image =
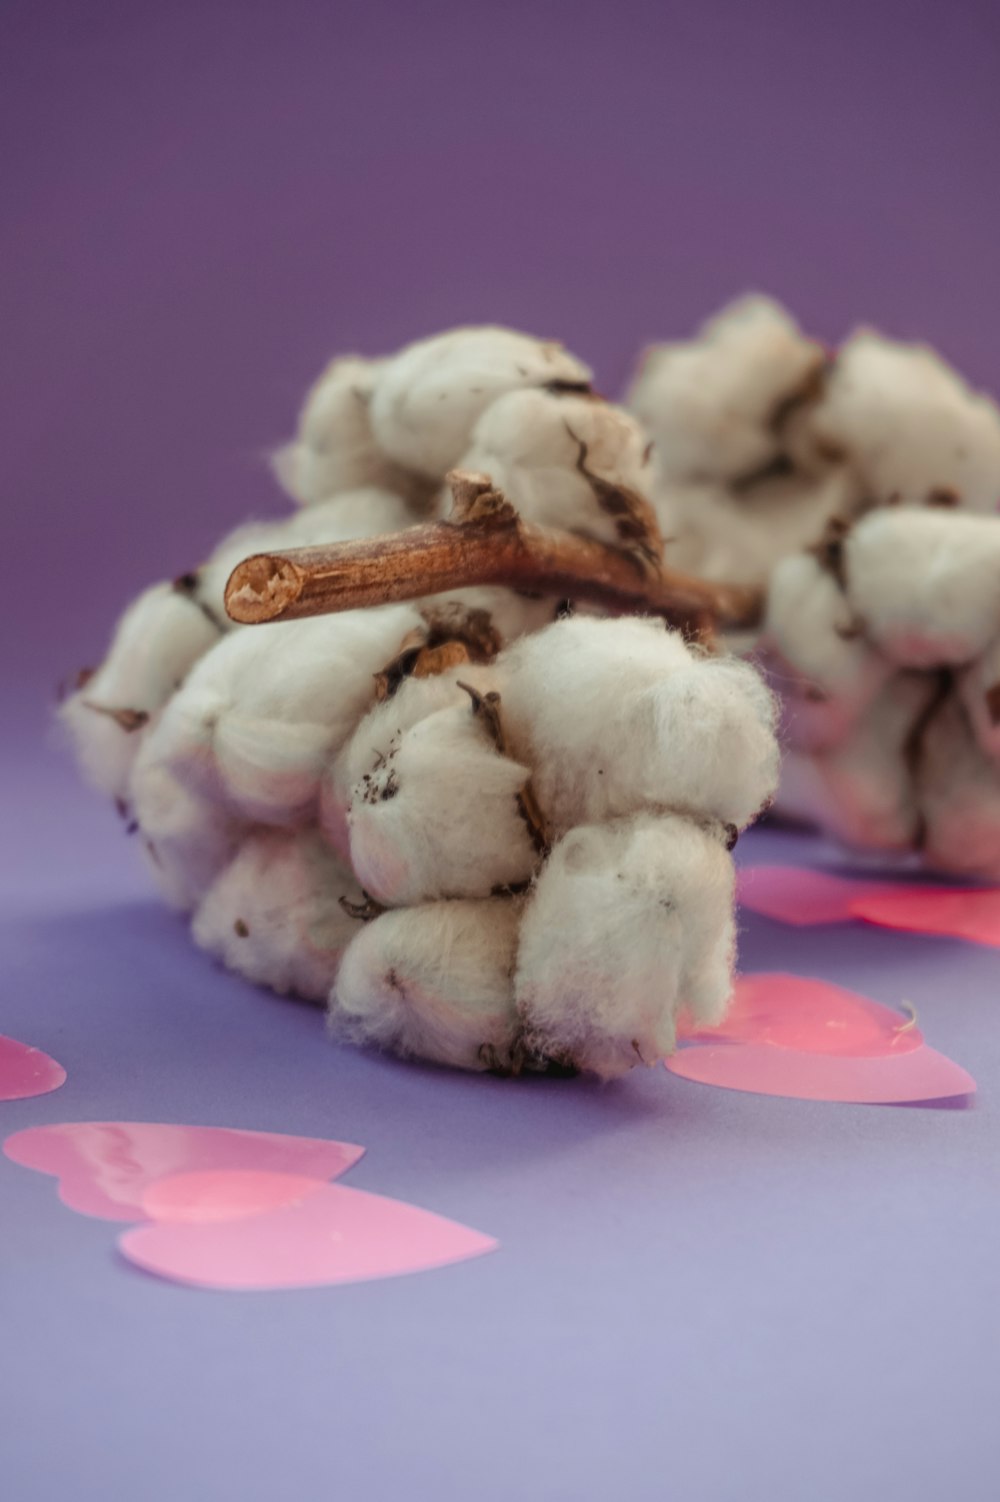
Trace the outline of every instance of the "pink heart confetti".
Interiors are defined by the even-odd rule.
[[[822,872],[789,866],[762,866],[742,869],[738,878],[739,901],[744,908],[795,926],[809,926],[858,920],[893,929],[958,938],[1000,948],[1000,888],[931,887],[916,883],[886,882],[839,878]]]
[[[225,1128],[137,1122],[79,1122],[33,1128],[12,1135],[4,1142],[4,1151],[15,1163],[59,1178],[59,1196],[67,1206],[89,1216],[130,1222],[145,1216],[144,1197],[151,1183],[165,1177],[216,1170],[295,1174],[324,1182],[345,1172],[362,1156],[364,1148],[342,1142]]]
[[[121,1236],[120,1247],[125,1257],[148,1271],[185,1284],[218,1289],[268,1289],[316,1286],[385,1277],[439,1267],[495,1249],[494,1239],[417,1207],[329,1182],[356,1162],[364,1150],[352,1144],[272,1133],[154,1123],[98,1122],[61,1124],[18,1132],[6,1140],[4,1150],[13,1161],[58,1178],[62,1202],[81,1213],[105,1219],[146,1222]]]
[[[168,1175],[149,1184],[142,1197],[142,1206],[148,1220],[194,1224],[245,1219],[295,1204],[324,1186],[323,1180],[299,1174],[243,1169],[202,1171]]]
[[[43,1051],[0,1034],[0,1101],[10,1101],[29,1098],[49,1093],[61,1087],[67,1078],[65,1069]]]
[[[415,1206],[367,1192],[329,1184],[308,1186],[301,1178],[271,1174],[271,1181],[289,1177],[285,1186],[272,1182],[268,1190],[277,1208],[246,1218],[193,1222],[176,1217],[127,1231],[118,1242],[126,1258],[145,1270],[174,1281],[209,1289],[250,1290],[325,1286],[380,1278],[432,1269],[491,1252],[498,1245],[494,1239]],[[243,1186],[233,1186],[232,1197],[239,1202]],[[211,1203],[219,1203],[218,1184],[212,1190]],[[190,1184],[179,1199],[190,1204]]]
[[[926,1045],[918,1028],[893,1010],[863,996],[819,980],[783,974],[757,974],[738,977],[729,1016],[718,1029],[689,1029],[679,1033],[680,1049],[665,1064],[671,1072],[689,1080],[755,1093],[818,1100],[888,1104],[964,1096],[975,1092],[975,1083],[964,1069]]]

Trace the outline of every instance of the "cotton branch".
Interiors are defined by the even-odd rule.
[[[700,634],[707,626],[742,627],[754,624],[761,613],[761,593],[754,589],[712,583],[678,573],[633,552],[570,533],[527,523],[486,476],[456,470],[449,477],[453,495],[453,512],[443,521],[409,528],[391,535],[249,557],[235,567],[226,587],[225,602],[230,618],[242,624],[289,620],[413,599],[465,587],[497,584],[528,594],[543,594],[592,602],[614,611],[660,614],[672,624]]]

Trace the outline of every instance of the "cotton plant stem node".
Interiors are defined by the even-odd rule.
[[[756,588],[715,584],[674,572],[649,557],[649,529],[643,531],[641,549],[616,548],[590,538],[525,522],[487,476],[453,470],[448,477],[453,496],[452,514],[444,521],[407,528],[392,535],[252,556],[235,566],[225,590],[226,611],[236,623],[249,625],[281,621],[405,601],[477,585],[500,585],[527,593],[579,599],[616,611],[654,613],[689,633],[700,634],[708,623],[731,629],[752,626],[759,617],[763,598]]]

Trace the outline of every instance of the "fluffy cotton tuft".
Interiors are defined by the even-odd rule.
[[[542,1054],[567,1059],[606,1078],[621,1074],[640,1062],[651,1064],[674,1051],[677,1016],[683,1009],[708,1026],[721,1020],[730,995],[733,945],[733,865],[720,839],[688,819],[644,813],[632,819],[573,829],[555,848],[537,882],[521,927],[515,984],[516,1001],[528,1045]]]
[[[467,704],[442,709],[413,725],[376,758],[354,788],[348,815],[351,863],[364,889],[383,904],[402,907],[440,898],[482,897],[526,882],[538,861],[518,799],[529,778],[529,769],[498,753],[483,715]]]
[[[941,498],[978,511],[995,510],[1000,502],[1000,411],[991,399],[974,391],[935,352],[924,346],[895,343],[869,330],[859,330],[840,348],[822,400],[810,418],[813,430],[825,444],[841,452],[853,465],[871,501],[922,504]]]
[[[129,806],[153,878],[169,905],[185,913],[193,910],[220,873],[232,859],[247,831],[247,824],[219,802],[202,796],[183,785],[169,767],[157,759],[155,745],[148,739],[138,754],[129,785]]]
[[[500,659],[498,670],[503,715],[513,753],[533,769],[534,791],[555,835],[576,825],[626,815],[650,807],[686,812],[743,828],[769,799],[777,783],[778,755],[774,734],[775,702],[753,667],[732,659],[701,657],[658,621],[632,617],[610,621],[574,616],[514,644]]]
[[[785,722],[789,744],[812,752],[828,748],[846,738],[894,672],[892,665],[871,646],[855,618],[851,606],[832,574],[813,553],[784,558],[772,574],[763,629],[763,654],[771,666],[773,680],[784,696]]]
[[[653,508],[644,496],[650,479],[648,440],[637,422],[627,412],[591,396],[528,388],[503,395],[488,407],[475,427],[471,447],[461,460],[462,469],[488,474],[527,521],[588,535],[610,544],[646,550],[648,556],[658,557],[661,549]]]
[[[421,623],[417,610],[405,605],[249,628],[229,635],[204,659],[166,709],[151,738],[151,750],[182,781],[251,820],[271,824],[294,824],[314,816],[320,779],[327,764],[345,742],[375,696],[375,674],[392,659],[404,637]]]
[[[518,1033],[513,997],[512,976],[515,962],[519,915],[517,903],[508,899],[496,898],[475,901],[443,901],[386,913],[361,928],[345,953],[330,1000],[330,1027],[335,1037],[466,1070],[502,1068],[509,1064]]]
[[[356,904],[363,896],[352,874],[333,854],[316,833],[255,830],[246,837],[234,857],[209,888],[194,916],[192,931],[195,941],[230,969],[280,994],[293,994],[312,1001],[324,1002],[334,981],[344,949],[357,934],[358,924],[341,906],[340,897]]]
[[[380,451],[372,430],[370,408],[376,379],[387,362],[352,356],[335,358],[323,371],[306,396],[298,421],[296,437],[274,455],[274,471],[289,496],[303,506],[315,505],[347,491],[372,486],[415,499],[426,493],[426,485],[410,472],[393,462]]]
[[[924,820],[923,845],[927,864],[961,875],[995,882],[1000,880],[1000,769],[980,750],[959,699],[951,695],[931,721],[922,740],[916,778],[917,792]]]
[[[822,347],[802,334],[793,320],[777,303],[763,296],[746,296],[722,310],[689,342],[651,346],[626,399],[655,441],[663,474],[671,479],[731,481],[770,466],[781,452],[781,415],[815,383],[826,361]]]
[[[385,363],[376,381],[370,409],[373,432],[380,447],[393,460],[433,480],[442,480],[468,449],[473,428],[481,414],[500,394],[520,388],[560,386],[581,387],[589,385],[591,371],[556,342],[539,340],[498,326],[461,328],[414,343]]]
[[[868,635],[885,655],[902,667],[924,668],[962,664],[983,652],[1000,629],[1000,525],[995,517],[981,517],[948,510],[912,511],[899,507],[870,513],[848,535],[843,546],[847,594]]]
[[[104,661],[61,706],[60,716],[72,739],[79,762],[93,785],[113,798],[126,800],[130,772],[150,721],[183,681],[194,663],[218,640],[219,631],[191,599],[168,583],[155,585],[137,598],[121,618]]]

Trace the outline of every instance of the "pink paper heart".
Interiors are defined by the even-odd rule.
[[[738,878],[739,903],[749,910],[799,927],[859,920],[892,929],[959,938],[1000,948],[1000,888],[931,887],[916,883],[872,881],[842,878],[812,870],[788,866],[763,866],[742,869]]]
[[[52,1092],[63,1085],[67,1077],[65,1069],[43,1051],[0,1034],[0,1101],[10,1101],[29,1098]]]
[[[114,1122],[81,1122],[34,1128],[11,1135],[4,1143],[5,1155],[23,1166],[58,1177],[61,1201],[79,1212],[104,1219],[130,1221],[144,1217],[144,1196],[151,1183],[166,1176],[213,1170],[249,1170],[274,1173],[290,1173],[324,1182],[343,1173],[362,1156],[364,1148],[341,1142],[243,1130],[158,1123]]]
[[[246,1219],[297,1203],[323,1186],[324,1181],[298,1174],[243,1169],[239,1170],[212,1170],[168,1175],[149,1184],[142,1197],[143,1210],[147,1218],[154,1221],[195,1224]]]
[[[851,917],[850,901],[859,883],[809,869],[786,866],[759,866],[739,869],[737,876],[737,895],[741,906],[759,914],[796,926],[810,926],[849,921]]]
[[[287,1186],[270,1185],[271,1196],[287,1201],[278,1208],[246,1218],[191,1223],[179,1220],[144,1225],[125,1233],[118,1242],[123,1255],[141,1268],[171,1280],[211,1289],[258,1290],[331,1285],[387,1277],[439,1267],[495,1250],[496,1240],[423,1209],[364,1191],[326,1184],[304,1189],[301,1179]]]
[[[867,922],[890,928],[969,940],[994,947],[1000,947],[1000,888],[941,888],[918,886],[887,885],[868,888],[857,893],[851,899],[852,915]]]
[[[694,1081],[762,1094],[857,1103],[886,1103],[937,1099],[973,1094],[976,1085],[964,1069],[926,1045],[918,1029],[898,1014],[871,999],[815,979],[779,974],[757,974],[738,977],[730,1014],[719,1029],[689,1029],[678,1034],[682,1046],[665,1064],[672,1073]]]

